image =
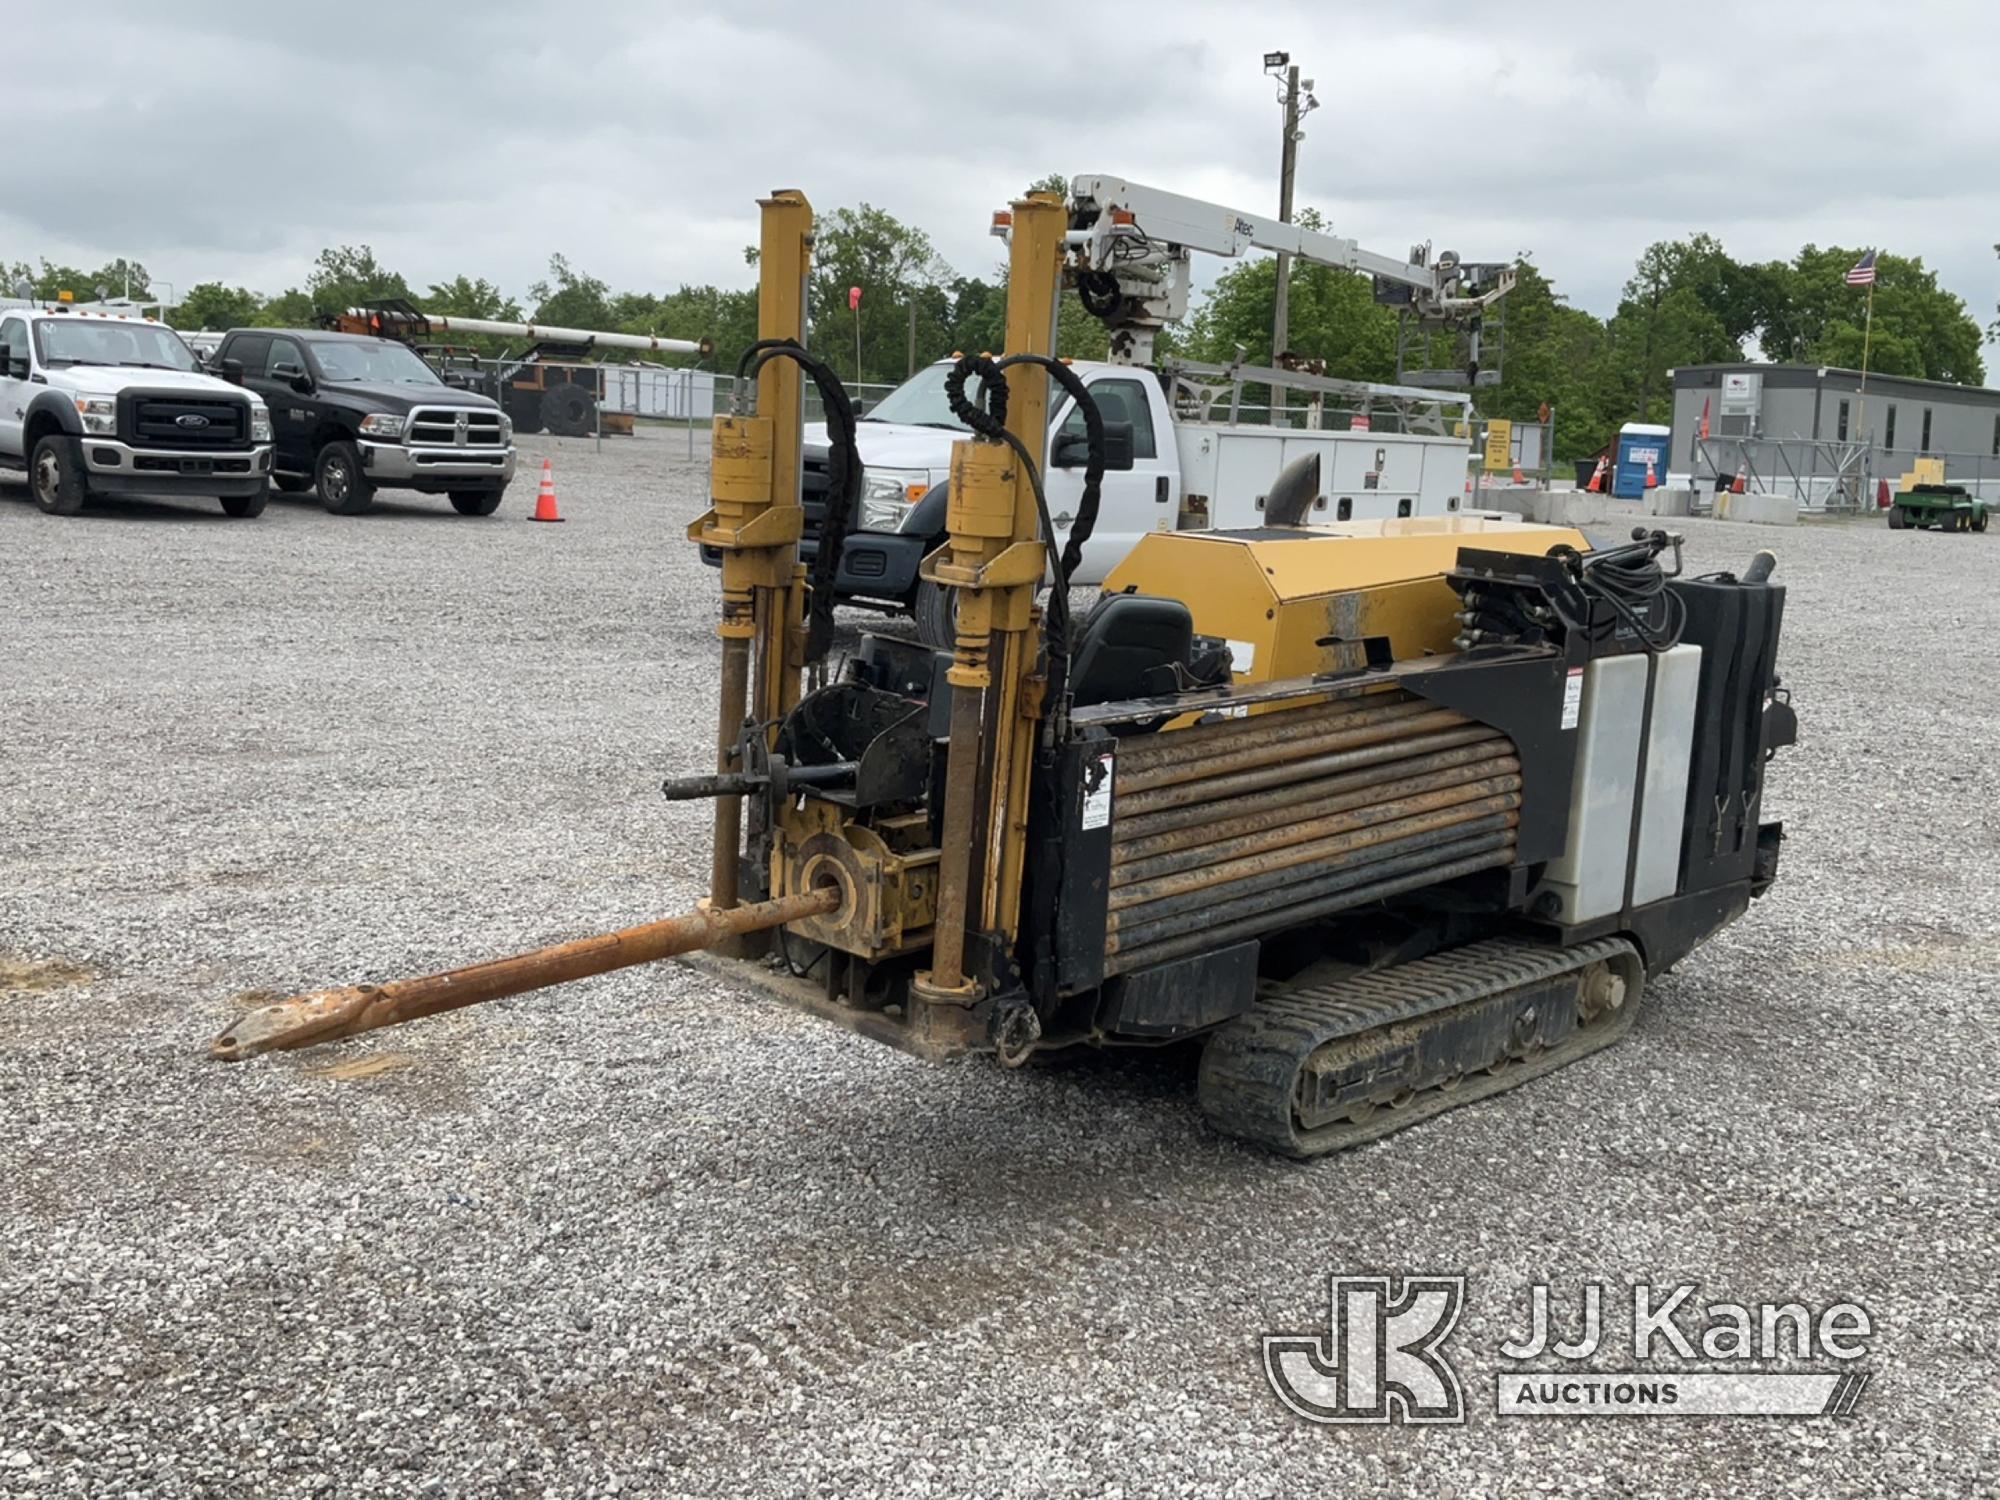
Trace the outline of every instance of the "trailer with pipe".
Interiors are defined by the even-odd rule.
[[[318,317],[321,325],[335,330],[395,338],[412,345],[449,383],[487,395],[500,404],[520,433],[546,431],[559,436],[585,436],[596,430],[601,407],[619,408],[608,388],[602,350],[706,356],[714,349],[710,341],[426,313],[404,299],[379,299]],[[526,347],[493,357],[479,355],[456,338],[527,340]]]

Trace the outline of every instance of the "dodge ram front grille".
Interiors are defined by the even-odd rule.
[[[413,411],[406,422],[405,442],[412,447],[496,448],[504,446],[501,415],[497,410],[461,408],[430,408]]]

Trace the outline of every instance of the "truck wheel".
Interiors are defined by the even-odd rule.
[[[39,440],[35,447],[31,463],[31,486],[36,502],[43,511],[51,514],[76,515],[82,510],[87,492],[84,484],[81,445],[76,439],[60,434],[50,434]]]
[[[1989,512],[1983,509],[1974,512],[1971,522],[1971,531],[1983,534],[1988,528]]]
[[[454,509],[460,514],[470,516],[490,516],[496,512],[505,491],[495,490],[470,490],[450,492],[449,498]]]
[[[540,409],[542,420],[548,431],[559,436],[580,437],[590,433],[594,425],[595,400],[589,390],[575,382],[564,381],[550,386],[543,394]]]
[[[1892,530],[1905,529],[1908,523],[1904,509],[1899,505],[1892,505],[1887,512],[1887,527]]]
[[[920,640],[934,650],[951,651],[955,649],[957,603],[956,590],[927,581],[919,581],[912,610]]]
[[[251,495],[219,497],[219,502],[226,515],[233,518],[253,518],[264,512],[270,491],[267,484]]]
[[[324,508],[335,515],[356,515],[368,510],[374,498],[374,486],[363,474],[358,451],[353,443],[343,440],[326,443],[320,450],[315,463],[315,489]]]

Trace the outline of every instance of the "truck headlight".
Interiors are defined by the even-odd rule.
[[[913,504],[928,493],[928,475],[916,476],[893,472],[865,474],[862,489],[859,529],[892,533],[899,530]]]
[[[110,436],[115,434],[116,424],[116,406],[114,398],[91,397],[76,397],[75,405],[85,432],[89,434]]]
[[[404,427],[404,420],[402,416],[377,413],[364,417],[359,424],[358,432],[368,436],[392,439],[400,437]]]
[[[268,408],[260,405],[253,408],[251,414],[251,439],[254,444],[272,442],[272,425]]]
[[[512,441],[514,432],[514,425],[510,416],[502,415],[500,419],[500,436],[503,443]]]

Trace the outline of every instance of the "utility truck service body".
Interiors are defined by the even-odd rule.
[[[1130,430],[1132,468],[1103,474],[1098,515],[1072,583],[1099,585],[1148,533],[1256,527],[1272,484],[1284,468],[1309,452],[1321,455],[1322,488],[1308,514],[1316,522],[1450,515],[1460,508],[1466,476],[1467,442],[1455,433],[1464,398],[1371,387],[1377,405],[1397,393],[1422,406],[1424,431],[1374,431],[1204,420],[1217,407],[1217,388],[1198,385],[1190,374],[1115,363],[1076,361],[1071,367],[1097,402],[1108,428]],[[913,614],[926,638],[942,648],[950,639],[949,599],[917,576],[922,558],[944,541],[951,448],[967,431],[952,415],[942,390],[951,360],[924,368],[858,421],[855,438],[867,474],[835,587],[843,602]],[[1081,502],[1085,459],[1084,419],[1067,396],[1054,405],[1046,453],[1045,488],[1058,544],[1066,544]],[[805,430],[806,558],[816,555],[829,444],[824,424]],[[1293,414],[1306,421],[1323,414],[1323,407],[1296,407]]]

